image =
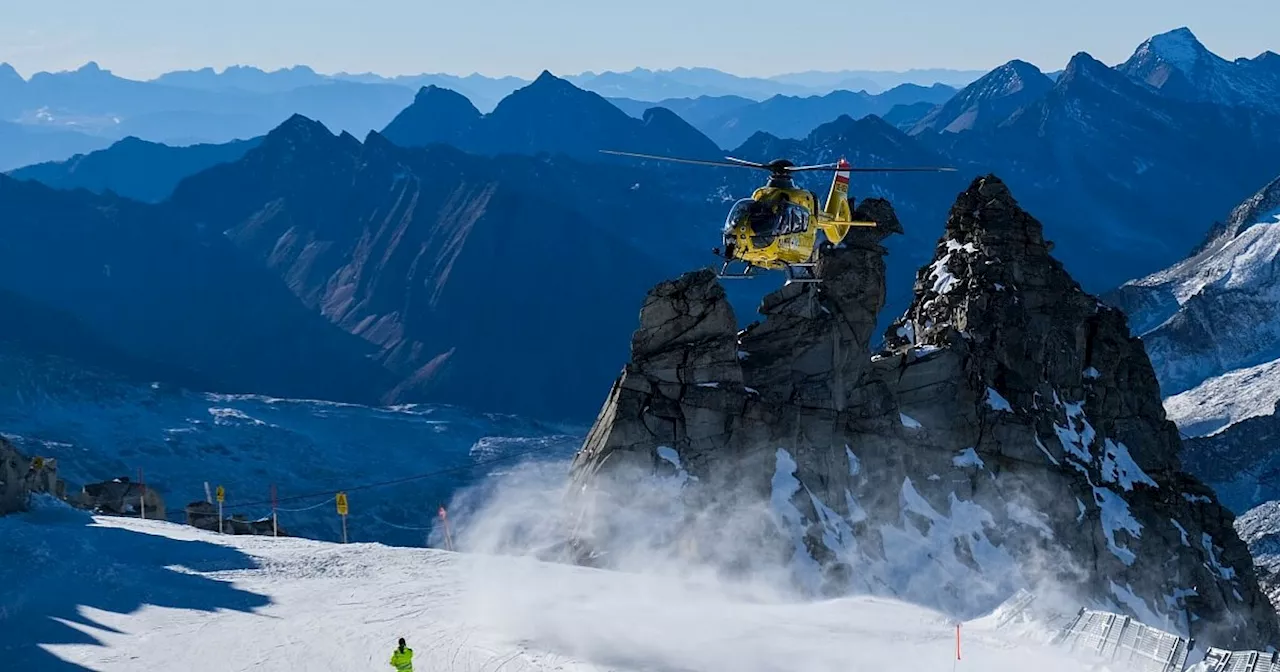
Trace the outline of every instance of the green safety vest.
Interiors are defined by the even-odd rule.
[[[403,652],[397,648],[393,653],[390,660],[390,664],[399,672],[413,672],[412,660],[413,652],[411,648],[406,647]]]

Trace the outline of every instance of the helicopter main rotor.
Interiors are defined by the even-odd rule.
[[[786,159],[776,159],[767,163],[752,162],[727,155],[723,161],[691,159],[609,150],[598,150],[602,153],[613,155],[707,166],[749,168],[768,170],[774,177],[788,177],[791,173],[811,171],[854,172],[955,172],[956,168],[946,167],[853,167],[834,163],[798,166]]]

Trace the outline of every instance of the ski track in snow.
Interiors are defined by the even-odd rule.
[[[344,545],[301,539],[222,536],[174,524],[47,510],[0,519],[0,578],[29,577],[0,593],[0,651],[11,669],[69,672],[160,669],[190,672],[384,670],[397,638],[403,636],[415,651],[415,669],[433,672],[723,672],[853,672],[889,669],[1064,672],[1089,670],[1088,664],[1023,635],[1001,631],[989,618],[964,625],[964,660],[955,662],[955,624],[927,609],[879,598],[850,598],[809,603],[737,595],[724,587],[673,578],[609,572],[498,556],[477,556],[366,543]],[[35,573],[19,564],[20,550],[37,554],[54,549]]]

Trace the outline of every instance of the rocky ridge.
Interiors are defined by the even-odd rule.
[[[1232,210],[1226,221],[1212,227],[1204,242],[1186,259],[1152,275],[1125,284],[1105,298],[1130,314],[1137,331],[1146,343],[1166,396],[1183,392],[1214,376],[1230,371],[1257,365],[1280,357],[1280,326],[1276,326],[1277,300],[1280,296],[1280,274],[1275,270],[1280,258],[1280,177]]]
[[[0,516],[25,509],[32,495],[37,494],[46,494],[59,497],[65,496],[66,484],[58,478],[56,461],[30,457],[22,454],[4,437],[0,436]]]
[[[1023,587],[1047,587],[1186,632],[1219,646],[1261,646],[1275,640],[1278,626],[1270,603],[1260,589],[1246,548],[1211,490],[1181,470],[1177,430],[1164,416],[1154,371],[1122,314],[1085,293],[1050,255],[1039,222],[1023,211],[997,177],[976,179],[954,204],[933,262],[919,272],[914,303],[888,334],[889,351],[867,357],[877,314],[884,305],[884,238],[898,230],[888,202],[864,200],[860,213],[883,223],[824,254],[817,269],[823,285],[788,285],[763,299],[762,319],[741,332],[714,274],[702,270],[656,286],[646,298],[628,361],[574,462],[579,559],[614,565],[651,561],[655,551],[737,572],[783,567],[789,580],[812,594],[879,593],[919,602],[962,616],[985,612]]]
[[[1280,496],[1280,464],[1273,452],[1280,433],[1280,378],[1280,245],[1280,179],[1276,179],[1234,209],[1228,217],[1211,228],[1203,243],[1186,259],[1158,273],[1127,283],[1104,298],[1129,314],[1146,347],[1159,378],[1167,412],[1186,438],[1183,455],[1186,468],[1214,488],[1224,505],[1239,514]]]

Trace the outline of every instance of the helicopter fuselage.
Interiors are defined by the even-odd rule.
[[[778,186],[778,182],[756,189],[750,199],[744,199],[735,204],[726,221],[724,233],[724,254],[726,261],[741,261],[752,267],[771,270],[782,270],[801,264],[809,264],[816,260],[815,252],[822,237],[834,244],[840,243],[852,226],[875,226],[876,222],[854,222],[847,198],[847,178],[837,175],[825,207],[819,210],[817,199],[811,191],[790,185]]]

